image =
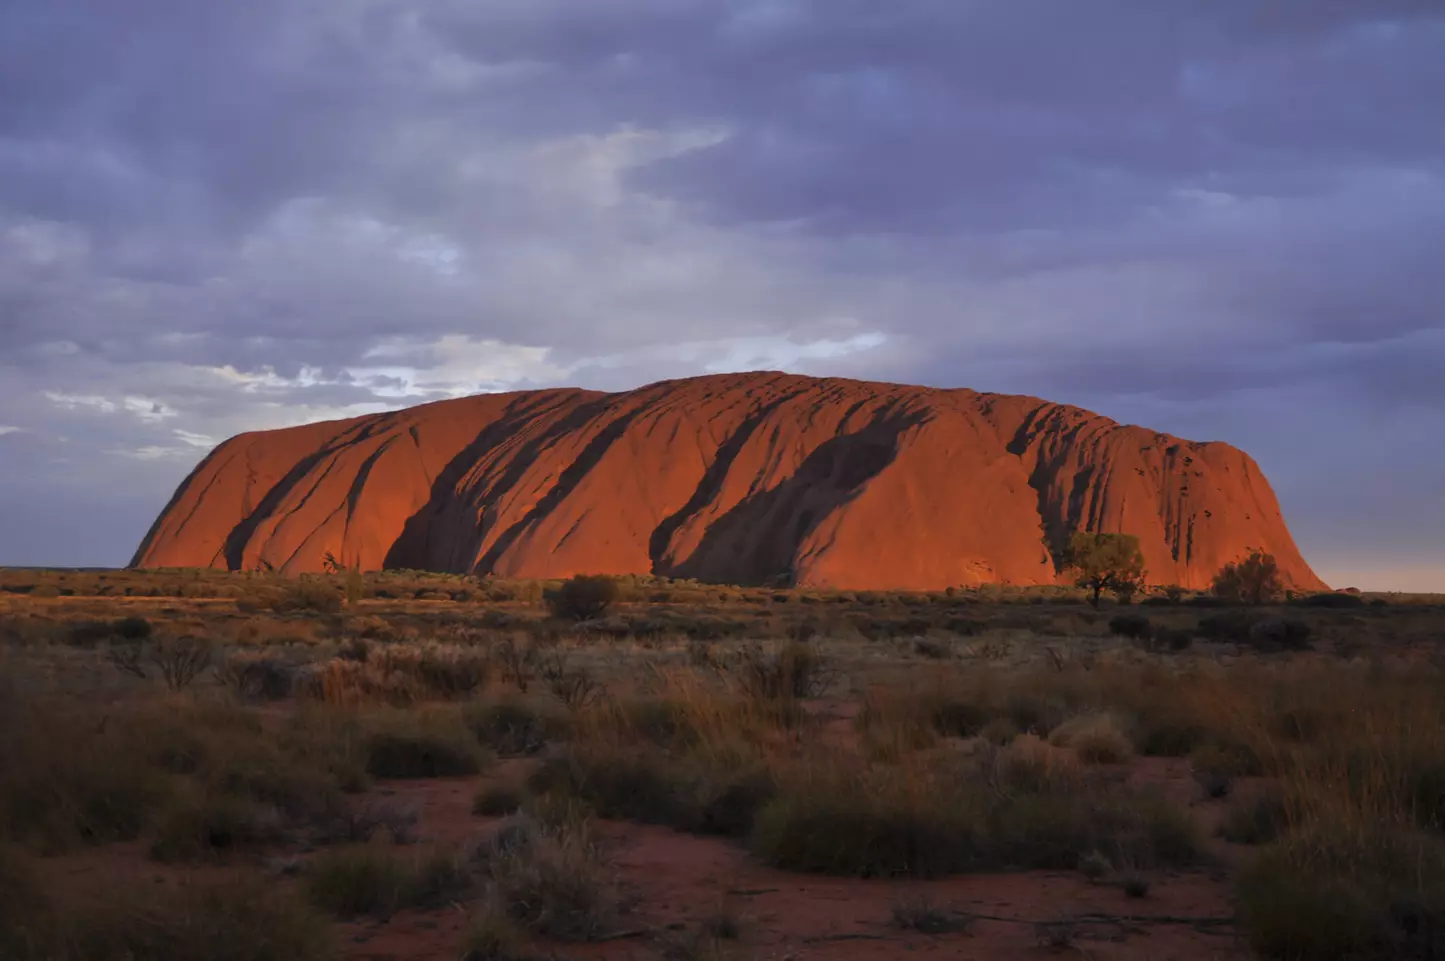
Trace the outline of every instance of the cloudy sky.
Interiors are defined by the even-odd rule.
[[[122,565],[178,483],[214,443],[238,431],[353,414],[470,392],[563,384],[615,389],[707,371],[765,368],[1035,394],[1200,440],[1225,440],[1251,451],[1272,479],[1304,553],[1332,584],[1445,591],[1445,4],[1435,0],[187,0],[0,0],[0,564]]]

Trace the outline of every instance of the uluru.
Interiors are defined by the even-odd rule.
[[[361,569],[406,568],[518,578],[553,578],[579,573],[652,574],[734,584],[775,584],[823,588],[928,590],[985,584],[1042,585],[1062,582],[1060,552],[1075,530],[1137,534],[1152,583],[1204,588],[1221,566],[1256,549],[1275,554],[1285,585],[1301,590],[1325,589],[1295,546],[1270,485],[1250,456],[1227,444],[1193,442],[1031,397],[760,372],[669,380],[622,393],[556,389],[477,395],[349,419],[238,435],[217,446],[179,487],[135,553],[132,566],[252,569],[263,564],[291,573],[321,570],[327,554]]]

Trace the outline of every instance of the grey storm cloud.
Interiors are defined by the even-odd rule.
[[[1010,0],[433,0],[195,3],[184,0],[9,0],[0,14],[0,563],[122,562],[177,482],[210,445],[237,431],[346,415],[475,391],[575,383],[612,389],[715,369],[757,367],[1033,393],[1163,429],[1240,443],[1265,464],[1305,551],[1328,576],[1445,585],[1445,454],[1439,450],[1445,377],[1445,11],[1437,0]]]

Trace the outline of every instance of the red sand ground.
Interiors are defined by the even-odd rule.
[[[218,447],[181,486],[136,553],[136,566],[252,569],[262,560],[289,572],[320,570],[326,553],[369,570],[387,566],[538,579],[582,573],[655,574],[749,585],[780,579],[804,586],[852,589],[932,589],[988,583],[1055,584],[1055,553],[1076,529],[1138,534],[1152,582],[1202,588],[1222,565],[1256,548],[1274,553],[1289,587],[1324,589],[1294,545],[1267,480],[1247,454],[1223,443],[1195,443],[1033,398],[761,372],[667,381],[617,395],[570,389],[475,396],[395,412],[235,437]]]
[[[757,865],[742,848],[728,841],[682,835],[664,828],[606,822],[599,832],[625,890],[638,899],[624,926],[645,933],[601,944],[554,946],[558,957],[584,959],[656,959],[664,956],[668,940],[724,909],[740,919],[743,935],[733,957],[804,961],[811,959],[938,958],[1001,961],[1059,956],[1061,950],[1041,945],[1033,923],[1073,915],[1226,917],[1232,914],[1228,883],[1221,870],[1155,875],[1147,898],[1129,899],[1117,886],[1089,883],[1076,873],[1039,872],[967,875],[920,883],[828,878],[786,873]],[[1209,961],[1250,956],[1230,926],[1195,928],[1185,924],[1142,921],[1128,924],[1082,923],[1066,955],[1109,961]],[[454,961],[467,920],[463,907],[426,912],[405,911],[388,920],[338,924],[344,957],[356,961]],[[181,884],[257,869],[253,866],[177,868],[147,861],[144,843],[107,846],[43,862],[57,888],[74,896],[101,896],[118,885]],[[474,794],[487,778],[382,783],[376,790],[398,803],[418,809],[420,843],[453,851],[485,834],[496,822],[470,813]],[[895,902],[920,894],[936,907],[1022,920],[1017,923],[980,919],[969,932],[932,936],[897,931],[888,925]],[[1217,821],[1222,803],[1199,801],[1186,761],[1142,758],[1131,770],[1132,781],[1157,787],[1189,808],[1205,830]],[[1215,840],[1212,851],[1227,865],[1239,853]],[[514,779],[518,771],[505,765],[489,779]]]

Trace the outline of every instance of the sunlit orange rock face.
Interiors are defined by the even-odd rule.
[[[1036,585],[1060,582],[1057,554],[1074,530],[1124,531],[1140,537],[1151,583],[1204,588],[1221,565],[1257,548],[1276,555],[1286,582],[1297,589],[1324,589],[1293,543],[1272,489],[1248,455],[1224,443],[1195,443],[1034,398],[758,372],[663,382],[620,394],[564,389],[475,396],[341,421],[239,435],[218,446],[184,481],[135,554],[135,566],[253,569],[262,561],[289,572],[319,571],[328,552],[348,565],[547,578],[582,573],[647,573],[741,584],[782,584],[853,589],[932,589],[993,583]]]

